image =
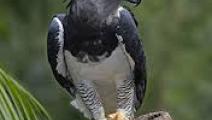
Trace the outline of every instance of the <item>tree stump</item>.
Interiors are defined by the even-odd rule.
[[[172,120],[172,118],[170,116],[168,112],[160,111],[156,112],[154,112],[143,115],[135,119],[136,120]]]

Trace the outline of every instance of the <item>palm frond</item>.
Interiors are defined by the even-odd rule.
[[[0,120],[51,120],[50,116],[48,114],[42,105],[27,91],[10,76],[7,74],[0,68]]]

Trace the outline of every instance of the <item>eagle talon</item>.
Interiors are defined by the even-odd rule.
[[[121,112],[117,112],[115,113],[109,114],[108,116],[108,120],[128,120],[128,119],[125,115],[125,114]]]
[[[108,120],[115,120],[117,115],[116,113],[113,113],[108,115]]]

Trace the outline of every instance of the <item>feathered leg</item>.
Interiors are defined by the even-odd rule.
[[[134,118],[134,114],[135,108],[134,101],[135,95],[134,97],[135,92],[134,87],[134,81],[132,80],[119,80],[121,81],[117,81],[116,86],[117,84],[117,108],[118,108],[116,113],[115,114],[111,114],[109,117],[112,119],[110,120],[133,120]]]
[[[106,120],[105,115],[104,109],[101,103],[101,101],[99,96],[92,82],[88,80],[83,80],[79,82],[76,87],[77,89],[78,94],[80,95],[81,99],[83,102],[85,106],[88,110],[90,113],[92,117],[91,119],[98,120]]]

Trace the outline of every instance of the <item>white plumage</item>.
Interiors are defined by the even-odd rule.
[[[73,79],[76,84],[82,80],[88,80],[93,82],[97,90],[102,97],[107,98],[102,101],[105,108],[112,109],[116,110],[116,103],[115,98],[117,97],[115,92],[116,88],[115,83],[120,80],[129,80],[133,78],[133,72],[131,69],[133,65],[132,63],[126,54],[124,49],[125,49],[124,45],[120,43],[120,45],[113,51],[111,56],[97,63],[90,62],[85,64],[80,62],[74,57],[73,57],[69,51],[65,51],[65,58],[68,68],[68,70],[72,76]],[[112,111],[106,109],[106,113],[107,111],[111,112]],[[104,97],[107,96],[108,98]],[[82,105],[77,105],[80,106]]]

